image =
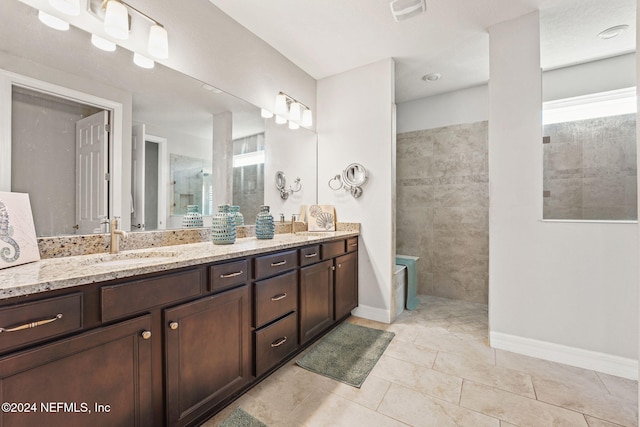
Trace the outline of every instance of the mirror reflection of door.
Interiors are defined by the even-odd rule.
[[[109,112],[105,110],[81,119],[76,122],[76,148],[75,159],[76,181],[76,218],[77,230],[79,234],[89,234],[102,231],[101,226],[106,223],[108,216],[108,191],[109,179],[108,172]]]
[[[167,156],[167,138],[146,134],[146,128],[144,124],[133,125],[132,140],[132,200],[131,223],[132,231],[157,230],[166,228],[166,185],[165,181]]]
[[[104,232],[99,217],[108,215],[108,193],[106,189],[105,174],[108,170],[108,158],[107,149],[109,142],[108,136],[104,133],[104,117],[109,115],[108,110],[74,100],[17,85],[12,85],[11,94],[11,165],[23,165],[11,168],[10,191],[29,193],[36,231],[39,236]],[[97,180],[84,186],[84,199],[77,198],[76,182],[76,123],[96,114],[102,129],[100,133],[101,167],[91,167]],[[83,199],[96,208],[90,212],[91,221],[78,221],[77,216]],[[90,194],[91,188],[101,188],[101,194]],[[87,169],[86,180],[91,175]],[[86,161],[93,155],[87,154]],[[85,217],[90,213],[85,209]]]

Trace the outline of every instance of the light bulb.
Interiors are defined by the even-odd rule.
[[[275,113],[276,115],[280,115],[285,117],[288,116],[287,98],[286,97],[283,93],[279,93],[276,97],[275,102]]]
[[[271,112],[265,109],[261,109],[261,117],[264,118],[269,118],[273,117],[274,114]]]
[[[278,124],[283,124],[287,122],[287,119],[285,117],[278,115],[276,115],[275,118],[275,122]]]
[[[154,61],[136,52],[135,51],[133,58],[133,62],[141,68],[150,69],[154,68],[155,63],[154,62]]]
[[[129,36],[129,20],[127,8],[120,2],[114,0],[110,0],[107,2],[104,22],[104,29],[106,33],[115,38],[121,40],[126,40]]]
[[[308,127],[312,126],[313,123],[312,114],[311,110],[307,109],[304,109],[302,113],[302,117],[301,124],[303,126]]]
[[[38,14],[38,17],[41,22],[49,27],[57,30],[64,31],[69,30],[69,23],[63,20],[40,10]]]
[[[299,129],[300,126],[297,123],[290,120],[289,120],[288,128],[294,130]]]
[[[94,34],[92,34],[91,39],[91,43],[96,47],[102,50],[106,51],[111,52],[116,50],[116,44],[112,42]]]
[[[167,32],[165,28],[159,25],[152,25],[149,30],[148,49],[149,54],[159,59],[166,59],[169,57],[168,42],[168,36]]]
[[[292,102],[290,106],[289,116],[289,120],[291,121],[300,122],[301,120],[301,104],[297,102]]]
[[[78,16],[80,13],[80,5],[79,0],[49,0],[49,4],[53,7],[59,11],[68,15],[74,16]]]

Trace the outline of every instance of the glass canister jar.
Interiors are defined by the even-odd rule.
[[[271,239],[274,237],[275,227],[273,216],[270,212],[270,206],[262,205],[256,219],[256,239]]]
[[[214,244],[233,244],[236,239],[236,227],[235,216],[231,213],[229,204],[218,205],[218,212],[213,216],[212,220],[211,239]]]

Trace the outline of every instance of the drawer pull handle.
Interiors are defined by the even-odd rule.
[[[271,267],[281,266],[286,264],[288,262],[285,260],[282,261],[269,264],[271,265]]]
[[[141,337],[146,340],[150,339],[152,334],[151,331],[145,330],[141,332]]]
[[[287,337],[285,336],[271,343],[271,347],[274,348],[278,347],[282,345],[287,341]]]
[[[59,313],[54,318],[41,320],[28,323],[22,325],[9,328],[0,328],[0,332],[14,332],[22,330],[29,329],[37,327],[51,323],[63,317],[63,315]]]
[[[221,278],[230,278],[238,276],[244,273],[241,269],[240,271],[232,273],[225,274],[221,274],[220,277]]]
[[[169,323],[169,326],[171,330],[175,330],[178,329],[179,325],[178,322],[174,321],[173,321]]]
[[[306,253],[305,258],[312,258],[318,255],[317,252],[313,252],[315,253],[307,254]]]
[[[359,244],[355,243],[352,243],[348,246],[353,247],[355,247]]]
[[[271,296],[271,301],[278,301],[283,299],[287,297],[287,293],[283,293],[281,294],[276,295],[272,297]]]

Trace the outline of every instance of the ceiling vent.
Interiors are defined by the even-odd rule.
[[[416,16],[426,11],[426,5],[425,0],[393,0],[390,4],[391,11],[396,22],[399,22]]]

